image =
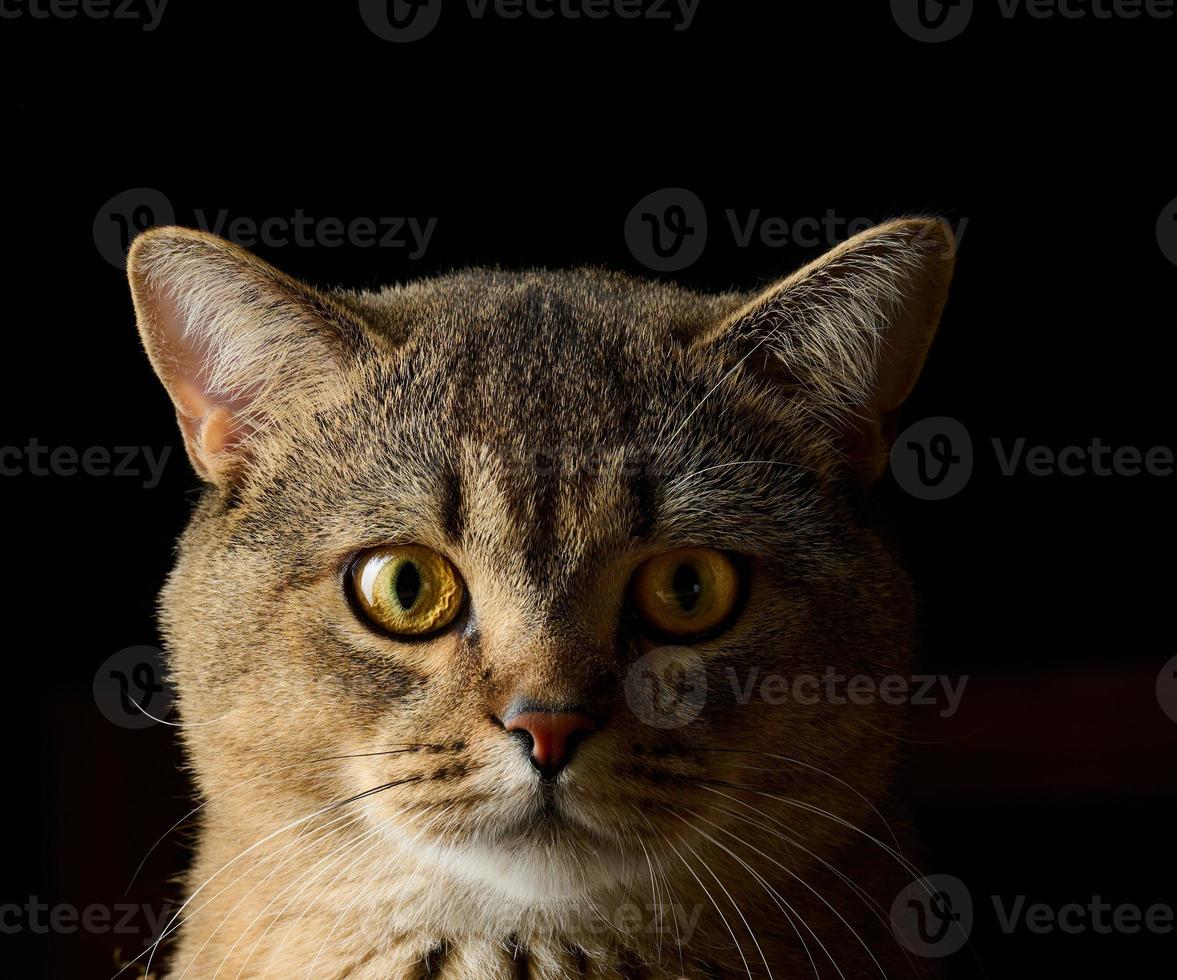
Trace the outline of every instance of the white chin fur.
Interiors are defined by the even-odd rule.
[[[451,844],[402,838],[398,841],[417,857],[435,865],[440,872],[477,886],[481,892],[490,889],[506,901],[532,907],[546,905],[561,906],[574,904],[623,884],[632,872],[628,858],[614,847],[590,842],[585,838],[564,842],[558,838],[542,841],[527,838],[501,843],[477,843]]]
[[[569,907],[611,892],[632,882],[640,870],[625,850],[587,829],[582,817],[575,816],[576,804],[566,797],[563,802],[564,818],[560,827],[533,823],[535,811],[541,800],[540,788],[529,766],[510,766],[496,786],[504,791],[504,802],[472,818],[478,830],[465,840],[445,842],[394,823],[390,830],[400,847],[448,877],[475,886],[483,894],[490,890],[508,904],[536,910],[537,906]]]
[[[451,867],[458,875],[491,888],[508,900],[533,904],[563,904],[585,899],[591,892],[610,891],[624,881],[627,861],[611,848],[591,851],[582,847],[564,847],[522,842],[510,848],[476,845],[455,855]]]

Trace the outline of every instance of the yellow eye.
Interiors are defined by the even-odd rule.
[[[351,568],[351,586],[357,602],[370,620],[388,632],[406,636],[421,636],[438,631],[452,622],[462,607],[465,586],[451,563],[434,551],[419,545],[399,545],[376,548],[362,554]]]
[[[731,559],[721,552],[703,548],[682,548],[650,559],[639,568],[631,582],[630,591],[633,607],[644,624],[656,631],[680,638],[694,637],[708,632],[719,626],[730,616],[739,598],[739,575]]]

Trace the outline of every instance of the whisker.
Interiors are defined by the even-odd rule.
[[[325,950],[330,939],[335,933],[344,917],[355,905],[364,894],[362,889],[357,889],[352,901],[340,912],[318,950],[307,971],[307,980],[314,976],[314,968]],[[312,902],[308,908],[313,906],[327,889],[346,871],[381,842],[377,840],[356,858],[327,885]],[[443,810],[430,819],[410,843],[416,844],[438,820],[449,811]],[[435,879],[431,884],[431,888],[436,883]],[[386,826],[392,821],[386,821]]]
[[[314,907],[326,892],[330,888],[358,862],[367,856],[384,842],[379,836],[363,849],[325,884],[302,912],[296,922],[301,920],[310,909]],[[327,944],[346,914],[364,894],[363,889],[356,889],[356,894],[339,914],[312,961],[307,973],[308,978],[313,977],[313,971]],[[385,821],[380,830],[385,829],[390,821]],[[282,943],[275,949],[275,953],[281,950]],[[285,935],[289,935],[289,930],[284,934],[283,945],[285,941]],[[270,962],[267,960],[267,971]]]
[[[804,936],[798,928],[793,916],[795,916],[818,944],[822,945],[820,940],[801,914],[760,874],[738,855],[728,851],[764,889],[786,918],[801,944],[815,976],[820,980],[820,974]],[[830,958],[828,951],[826,951],[827,958]],[[724,847],[716,841],[717,846]],[[835,961],[834,966],[839,969]]]
[[[331,831],[324,833],[325,828],[311,830],[317,837],[307,840],[303,846],[289,853],[303,838],[303,832],[307,828],[302,828],[293,840],[284,846],[279,853],[285,856],[262,878],[253,884],[222,917],[216,927],[211,931],[177,979],[182,978],[199,958],[212,939],[249,896],[268,881],[296,856],[301,856],[330,837],[344,830],[358,819],[359,815],[351,814],[336,818],[326,825],[341,824]],[[238,875],[215,895],[208,899],[183,919],[176,927],[181,928],[209,905],[273,855],[268,855],[249,869]]]
[[[397,754],[416,751],[417,747],[414,746],[383,751],[345,754],[333,756],[319,757],[275,767],[248,778],[206,799],[170,826],[164,833],[148,850],[137,867],[124,893],[125,896],[130,890],[145,864],[157,847],[172,833],[206,806],[214,801],[244,786],[275,773],[303,766],[360,757]]]
[[[228,867],[258,847],[279,835],[316,817],[399,785],[419,781],[423,778],[418,775],[388,782],[371,788],[342,801],[334,802],[310,814],[296,820],[272,832],[254,843],[234,857],[197,888],[185,901],[165,926],[160,936],[147,950],[148,955],[146,969],[149,974],[155,953],[163,939],[173,931],[170,927],[199,893]],[[136,961],[143,953],[135,957]]]
[[[192,910],[161,938],[165,938],[175,933],[232,888],[244,878],[267,862],[281,855],[286,855],[262,880],[258,882],[246,893],[246,897],[263,884],[283,867],[294,855],[286,853],[303,839],[308,827],[302,827],[293,840],[280,849],[277,854],[266,853],[249,867],[242,871],[212,896],[207,898],[198,906]],[[310,835],[318,835],[311,839],[307,839],[305,845],[294,854],[302,853],[343,830],[359,817],[355,814],[344,814],[330,821],[322,827],[310,828]],[[242,901],[244,897],[220,920],[222,925]],[[210,935],[197,954],[201,952],[212,936]],[[220,927],[220,923],[213,931],[214,936]],[[327,829],[335,825],[334,831]]]
[[[877,959],[858,933],[835,907],[819,892],[794,871],[731,831],[688,809],[688,812],[747,847],[771,862],[801,884],[824,904],[847,928],[867,953],[885,979],[887,975]],[[739,860],[738,856],[719,842],[713,840],[718,846],[722,847]],[[840,976],[844,976],[835,961],[831,960]],[[711,839],[704,831],[698,831]],[[826,947],[818,940],[824,951]]]
[[[770,980],[772,980],[772,972],[754,931],[751,927],[739,906],[726,887],[714,872],[708,863],[686,840],[681,841],[696,857],[711,876],[730,902],[742,921],[759,953]],[[688,827],[694,827],[685,821]]]
[[[201,722],[173,722],[153,715],[127,692],[123,691],[124,700],[153,722],[178,729],[189,729],[218,723],[230,717],[240,709],[236,707],[216,718]]]
[[[724,382],[742,366],[744,362],[772,336],[772,332],[766,332],[764,336],[743,355],[715,384],[711,389],[707,391],[699,401],[667,439],[654,461],[654,465],[658,466],[675,438],[710,397]]]
[[[850,791],[870,808],[890,834],[897,850],[901,855],[902,851],[898,838],[890,824],[885,817],[871,801],[857,789],[845,780],[810,763],[794,758],[760,750],[731,748],[703,747],[698,751],[742,753],[760,755],[782,761],[788,762],[817,773],[833,780]]]
[[[234,941],[219,963],[212,976],[217,976],[234,950],[262,915],[280,898],[310,872],[303,872],[287,885],[272,899],[266,905],[250,922]],[[363,821],[363,814],[356,813],[347,816],[344,824],[336,828],[329,834],[320,834],[318,838],[308,843],[306,847],[302,848],[297,852],[297,856],[303,856],[313,848],[323,844],[327,837],[338,833],[349,831],[359,822]],[[238,900],[237,904],[230,909],[221,920],[219,925],[213,930],[213,934],[217,933],[234,912],[243,904],[248,897],[256,891],[259,887],[272,878],[274,874],[278,872],[281,867],[286,865],[295,855],[291,855],[291,858],[287,858],[281,861],[280,865],[276,867],[260,881],[256,884]],[[354,841],[349,841],[345,839],[336,844],[312,866],[311,871],[316,868],[325,861],[331,859],[333,855],[348,851],[354,846]],[[205,941],[205,945],[212,938],[212,934]],[[360,839],[367,835],[362,834]],[[191,914],[187,918],[192,919]],[[192,966],[190,961],[188,967]]]
[[[265,852],[237,875],[231,881],[210,897],[206,897],[202,903],[189,911],[178,923],[176,919],[189,903],[185,902],[173,917],[163,927],[151,947],[142,951],[115,974],[116,979],[129,966],[143,956],[153,952],[154,948],[173,935],[188,922],[243,878],[287,851],[301,840],[308,827],[302,827],[294,839],[276,852]],[[319,836],[319,841],[337,832],[327,830],[332,826],[342,821],[351,821],[355,819],[354,815],[343,814],[320,827],[313,827],[310,832]],[[146,966],[143,975],[148,975]],[[205,884],[211,883],[211,877]],[[239,859],[245,854],[238,854]],[[222,867],[222,872],[227,865]]]
[[[641,838],[635,833],[630,833],[631,838],[637,841],[645,857],[650,877],[651,897],[653,902],[658,932],[658,939],[656,956],[658,961],[661,962],[662,934],[664,918],[662,905],[660,901],[660,893],[656,883],[653,865],[649,852]]]
[[[662,834],[663,839],[679,858],[711,902],[732,939],[738,953],[744,965],[749,980],[754,980],[751,973],[750,967],[737,937],[726,917],[713,897],[689,863],[681,854],[667,836]]]
[[[670,906],[675,925],[676,945],[678,951],[680,967],[680,972],[685,975],[685,965],[683,957],[683,948],[685,941],[679,920],[676,905],[680,898],[670,882],[669,877],[660,856],[655,852],[654,858],[657,865],[668,895],[672,900]],[[638,809],[638,813],[652,833],[659,835],[646,815]]]
[[[701,787],[713,791],[712,787],[717,785],[753,793],[820,815],[853,831],[875,844],[900,865],[924,890],[931,897],[933,893],[925,880],[925,875],[903,855],[856,825],[815,805],[721,780],[708,780],[696,779],[696,784]]]
[[[797,848],[814,859],[833,874],[844,884],[866,905],[888,934],[892,932],[892,925],[882,905],[853,879],[831,863],[793,838],[769,826],[722,806],[718,806],[720,811],[736,819],[772,834],[788,844]],[[751,805],[729,797],[734,802],[753,810],[758,815],[770,820],[774,818],[755,810]],[[899,949],[915,973],[915,964],[900,943]]]
[[[251,947],[237,974],[238,979],[259,945],[272,928],[277,925],[293,903],[325,873],[340,860],[366,840],[377,835],[389,826],[386,820],[361,834],[349,843],[331,851],[278,892],[259,912],[243,931],[238,941],[245,936],[270,908],[301,881],[308,879],[291,897],[265,928]],[[296,919],[289,923],[277,945],[270,955],[262,972],[263,976],[267,973],[275,955],[280,951],[291,931],[303,918],[311,906],[308,905]],[[376,846],[379,842],[377,838],[370,847]],[[364,848],[360,854],[366,853],[371,848]]]
[[[767,459],[753,459],[728,462],[702,468],[678,477],[665,488],[667,494],[675,490],[684,482],[696,476],[712,471],[735,466],[756,465],[783,466],[803,472],[813,472],[812,469],[793,462]]]
[[[845,884],[866,904],[874,910],[881,910],[882,906],[851,878],[834,865],[812,850],[806,847],[795,838],[783,833],[768,825],[720,805],[716,809],[725,814],[775,836],[790,846],[796,848],[815,860],[841,880]],[[727,797],[734,802],[746,807],[765,819],[774,820],[771,816],[762,813],[750,805],[731,797]]]

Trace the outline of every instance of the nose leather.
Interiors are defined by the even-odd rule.
[[[503,722],[504,728],[509,732],[525,732],[531,739],[530,757],[533,764],[544,776],[553,777],[567,764],[576,741],[574,736],[593,731],[597,726],[594,720],[585,715],[573,712],[525,711],[507,715]]]

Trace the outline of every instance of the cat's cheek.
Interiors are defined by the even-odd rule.
[[[377,634],[360,641],[357,646],[365,660],[374,660],[380,663],[393,663],[406,670],[428,679],[432,683],[436,683],[446,677],[458,655],[461,644],[460,638],[451,631],[437,636],[415,640],[402,640]]]

